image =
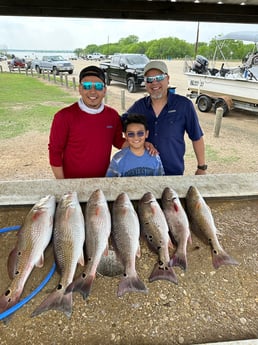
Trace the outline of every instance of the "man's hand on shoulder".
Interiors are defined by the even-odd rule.
[[[144,147],[145,145],[145,149],[149,152],[150,155],[154,156],[158,154],[159,154],[158,150],[156,149],[152,143],[146,141]]]

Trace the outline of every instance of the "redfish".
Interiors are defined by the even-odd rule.
[[[176,192],[172,188],[166,187],[163,191],[161,199],[163,211],[168,224],[169,230],[174,241],[177,247],[175,252],[172,257],[170,262],[172,266],[179,266],[186,271],[187,265],[187,242],[191,243],[191,237],[188,218],[184,209]]]
[[[72,293],[68,294],[65,294],[66,288],[72,281],[77,267],[77,263],[84,265],[84,260],[83,247],[85,236],[85,230],[84,219],[81,207],[76,192],[70,192],[63,195],[58,204],[55,217],[55,222],[53,234],[53,239],[54,253],[56,260],[57,266],[60,272],[61,278],[55,290],[49,294],[43,302],[36,308],[32,314],[33,317],[47,310],[55,309],[65,313],[66,317],[70,317],[72,312]]]
[[[90,196],[85,208],[86,230],[86,238],[85,236],[86,243],[87,265],[83,272],[71,283],[66,292],[75,291],[79,291],[85,300],[89,296],[96,273],[97,268],[103,254],[108,252],[108,242],[111,230],[111,217],[105,195],[101,189],[96,189]]]
[[[140,229],[139,220],[136,212],[128,196],[125,192],[121,192],[113,203],[112,216],[113,221],[112,228],[112,237],[115,250],[124,267],[124,276],[119,284],[117,295],[121,296],[128,292],[140,292],[147,293],[148,291],[144,283],[140,280],[136,271],[135,264],[135,257],[140,255],[140,242],[139,244]]]
[[[220,244],[217,235],[217,231],[211,211],[209,207],[206,203],[204,199],[196,187],[190,186],[187,192],[186,197],[187,214],[190,222],[190,226],[191,230],[195,232],[197,236],[198,236],[211,246],[212,260],[213,265],[215,269],[219,268],[222,265],[236,265],[239,263],[227,254]]]
[[[167,280],[176,284],[177,284],[177,278],[175,273],[172,267],[169,267],[170,257],[169,250],[169,246],[172,247],[171,241],[169,237],[169,229],[163,212],[159,204],[151,192],[146,192],[143,196],[138,203],[138,211],[141,227],[141,231],[143,236],[146,240],[151,250],[158,254],[158,261],[155,265],[149,279],[150,283],[156,280]]]
[[[0,313],[1,313],[13,306],[18,302],[23,291],[24,286],[34,267],[42,267],[44,264],[44,252],[51,239],[53,228],[54,213],[56,206],[55,197],[52,195],[47,195],[38,201],[32,208],[27,215],[21,228],[18,233],[18,237],[16,245],[10,254],[8,260],[8,269],[9,275],[12,280],[10,285],[0,298]]]

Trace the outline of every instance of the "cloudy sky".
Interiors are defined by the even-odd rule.
[[[140,41],[147,41],[164,37],[175,37],[194,43],[196,39],[197,22],[189,22],[142,20],[93,19],[73,18],[48,18],[26,17],[18,17],[0,16],[0,49],[6,48],[8,49],[45,50],[73,50],[77,48],[84,48],[90,44],[95,44],[99,45],[107,43],[115,43],[121,38],[131,35],[137,35]],[[200,23],[200,28],[199,41],[208,42],[213,38],[221,34],[226,34],[233,31],[240,31],[245,30],[258,31],[258,25],[215,23]]]

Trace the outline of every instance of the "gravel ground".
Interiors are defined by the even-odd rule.
[[[60,280],[57,272],[41,292],[21,309],[14,314],[9,322],[0,324],[0,336],[1,344],[79,344],[83,343],[96,344],[140,344],[144,345],[191,344],[220,341],[258,338],[257,278],[258,264],[257,252],[258,242],[258,220],[257,216],[258,200],[239,200],[217,201],[207,200],[220,233],[219,238],[224,249],[239,262],[239,266],[223,266],[216,270],[212,266],[210,249],[192,234],[192,245],[188,245],[188,269],[185,273],[179,268],[175,269],[178,279],[178,285],[163,281],[148,283],[148,277],[157,258],[141,240],[141,256],[137,261],[137,272],[149,289],[149,293],[145,295],[137,293],[127,294],[120,299],[115,295],[120,277],[109,277],[97,276],[90,296],[85,302],[77,292],[73,298],[73,313],[70,319],[60,312],[50,311],[34,318],[29,316]],[[257,172],[257,146],[258,142],[257,129],[258,117],[247,113],[233,112],[227,117],[223,118],[219,139],[213,136],[214,114],[199,114],[201,124],[204,129],[209,173],[248,173]],[[9,140],[0,140],[1,171],[0,176],[1,180],[53,178],[48,162],[47,152],[48,134],[31,133]],[[4,292],[9,283],[6,265],[8,255],[16,242],[16,233],[10,232],[0,235],[1,247],[0,265],[1,269],[0,292]],[[0,228],[21,224],[30,207],[0,207]],[[27,295],[39,284],[49,271],[53,262],[52,247],[46,251],[44,268],[35,268],[26,285],[23,296]],[[183,62],[173,61],[168,64],[178,93],[186,94],[186,81],[182,73]],[[107,102],[122,112],[120,94],[125,88],[116,82],[109,87]],[[189,142],[187,142],[186,175],[194,173],[196,163]],[[135,94],[128,94],[126,90],[126,107],[143,95],[145,91],[139,91]],[[84,66],[86,62],[76,61],[75,75]]]

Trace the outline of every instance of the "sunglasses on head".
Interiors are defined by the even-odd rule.
[[[128,132],[126,133],[129,138],[134,138],[135,136],[139,137],[143,137],[145,134],[145,132],[143,131],[139,131],[137,132]]]
[[[90,90],[94,87],[97,91],[101,91],[103,90],[105,86],[103,82],[98,82],[84,81],[86,82],[81,82],[82,87],[86,90]]]
[[[158,82],[163,81],[166,77],[168,75],[164,74],[159,75],[146,77],[144,77],[144,81],[148,83],[153,83],[151,82],[156,81]]]

